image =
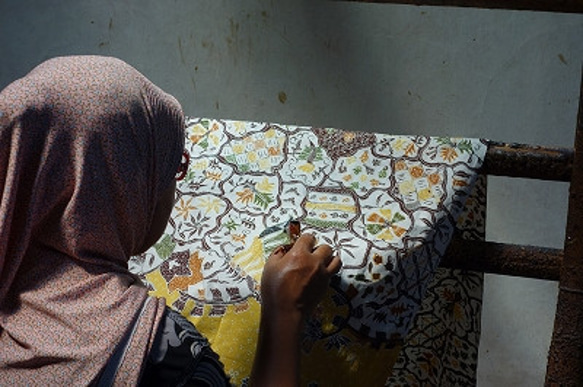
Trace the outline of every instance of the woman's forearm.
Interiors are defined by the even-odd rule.
[[[325,293],[331,276],[339,271],[342,264],[338,257],[333,256],[332,248],[327,245],[315,246],[316,240],[312,234],[301,235],[289,250],[281,246],[274,250],[265,264],[262,276],[261,288],[262,308],[258,344],[250,383],[255,387],[272,386],[299,386],[299,377],[300,349],[304,319],[310,315]]]
[[[256,354],[251,377],[251,385],[255,387],[272,386],[299,386],[300,341],[300,337],[303,326],[303,318],[299,312],[280,312],[272,314],[264,310],[262,314]]]

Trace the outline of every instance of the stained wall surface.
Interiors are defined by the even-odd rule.
[[[117,56],[135,66],[159,86],[178,97],[188,115],[305,124],[388,133],[484,137],[500,141],[572,147],[583,58],[583,15],[572,15],[529,12],[314,1],[236,1],[88,0],[0,0],[0,88],[29,71],[35,65],[53,56],[76,54],[97,54]],[[480,386],[535,386],[543,383],[557,291],[557,283],[487,275],[485,287],[482,340],[478,373]],[[489,181],[488,240],[562,247],[568,185],[496,178]]]

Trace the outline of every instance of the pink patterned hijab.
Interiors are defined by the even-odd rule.
[[[94,56],[57,58],[44,62],[23,78],[14,82],[0,93],[0,385],[39,382],[45,385],[64,384],[81,385],[94,381],[120,341],[133,328],[134,333],[117,381],[136,382],[144,355],[147,351],[163,311],[164,300],[147,300],[147,291],[127,270],[127,259],[140,248],[152,222],[155,206],[161,193],[170,186],[180,161],[184,141],[182,112],[179,103],[121,60]]]

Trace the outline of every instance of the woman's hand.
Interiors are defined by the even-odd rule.
[[[299,361],[300,355],[299,346],[304,319],[310,315],[325,293],[331,276],[338,272],[342,265],[340,259],[334,255],[329,245],[321,245],[315,248],[316,238],[308,233],[300,237],[289,251],[282,247],[275,249],[264,268],[261,287],[262,305],[260,328],[256,354],[251,379],[251,386],[297,386],[299,382]]]
[[[265,265],[261,284],[262,306],[265,313],[299,313],[304,318],[310,315],[325,293],[331,276],[338,272],[342,265],[340,260],[337,256],[333,256],[333,251],[329,245],[321,245],[315,248],[316,238],[310,234],[303,234],[288,252],[284,247],[276,248]]]

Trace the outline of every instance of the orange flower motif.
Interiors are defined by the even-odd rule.
[[[415,151],[415,145],[416,144],[412,143],[408,145],[405,150],[405,155],[409,156],[413,154]]]
[[[249,188],[245,188],[243,191],[237,192],[236,193],[239,198],[236,200],[246,204],[247,204],[253,200],[254,196],[254,195],[253,191]]]
[[[429,179],[430,184],[434,185],[439,184],[439,183],[441,179],[438,173],[433,173],[428,176],[428,181]]]
[[[383,223],[387,221],[380,215],[376,213],[372,213],[372,214],[368,216],[367,221],[375,223]]]
[[[195,284],[203,280],[202,269],[202,259],[199,259],[198,252],[194,252],[196,253],[191,254],[188,260],[188,266],[190,270],[190,274],[184,275],[179,275],[172,278],[168,284],[169,291],[184,290],[188,289],[188,286]]]
[[[448,148],[443,148],[441,151],[441,157],[446,161],[450,162],[454,160],[458,157],[458,155],[455,149],[456,148],[446,147]]]
[[[207,179],[217,181],[221,180],[222,176],[222,173],[220,172],[216,172],[207,171],[206,170],[205,175]]]
[[[391,313],[398,316],[402,314],[407,311],[407,307],[405,305],[401,304],[398,304],[391,307],[390,306]]]
[[[371,224],[367,224],[367,230],[377,237],[386,241],[392,240],[395,236],[401,238],[407,230],[399,226],[395,223],[405,219],[403,215],[399,213],[393,215],[391,210],[387,209],[380,209],[379,211],[382,215],[375,212],[369,215],[366,220]]]
[[[424,172],[424,171],[423,167],[419,166],[414,166],[410,168],[410,173],[412,177],[417,178],[422,177]]]
[[[244,242],[246,237],[245,234],[232,234],[231,236],[233,241],[238,242]]]
[[[268,154],[271,156],[276,156],[280,154],[280,150],[278,148],[274,147],[269,147],[268,150]]]
[[[407,163],[406,165],[405,161],[399,160],[401,161],[396,162],[395,166],[395,170],[399,171],[407,169]]]
[[[396,236],[400,238],[407,230],[401,227],[396,226],[392,226],[393,232]]]
[[[365,151],[360,157],[361,162],[364,163],[368,160],[369,157],[368,152]]]
[[[245,311],[249,309],[249,305],[247,300],[244,301],[240,303],[236,303],[234,308],[236,313],[240,313]]]
[[[182,216],[184,220],[186,220],[190,212],[197,209],[196,205],[191,204],[192,198],[192,197],[185,201],[181,196],[179,203],[175,208],[178,213],[178,214]]]

